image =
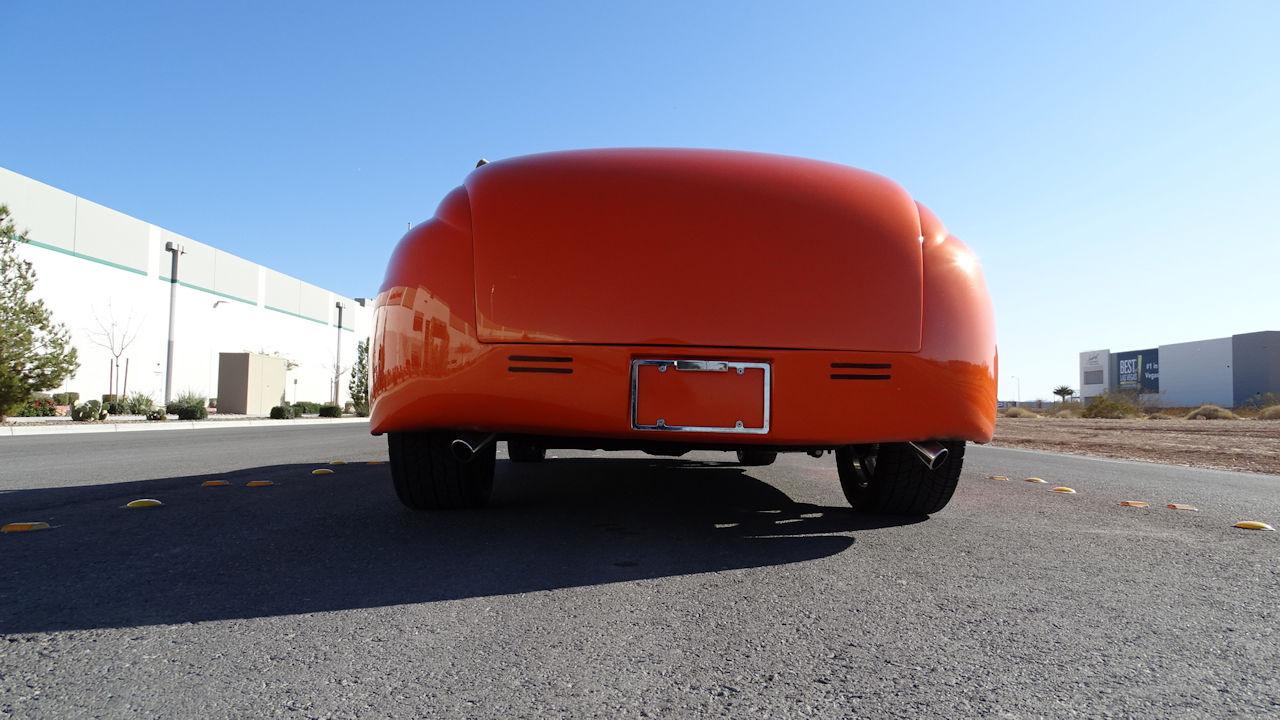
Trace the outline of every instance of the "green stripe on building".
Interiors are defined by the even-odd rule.
[[[43,243],[35,240],[27,239],[27,243],[34,246],[68,255],[74,257],[98,263],[110,267],[141,275],[146,276],[148,272],[136,268],[80,253],[60,247]]]
[[[258,302],[244,298],[179,280],[178,284],[183,287],[196,290],[243,303],[256,307]],[[161,275],[158,279],[165,283],[170,283],[171,278]]]
[[[327,325],[330,324],[326,321],[307,316],[285,309],[269,305],[264,305],[265,308],[271,310],[295,317],[307,320],[323,325]]]

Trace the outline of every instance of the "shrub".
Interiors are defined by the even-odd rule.
[[[173,402],[182,405],[197,405],[207,407],[207,400],[205,396],[200,395],[193,391],[189,390],[180,394]]]
[[[202,404],[200,405],[180,405],[175,408],[171,404],[168,409],[181,420],[202,420],[208,418],[208,409]]]
[[[326,418],[337,418],[342,416],[342,410],[337,404],[327,404],[319,407],[319,416]]]
[[[1274,405],[1263,409],[1257,417],[1261,420],[1280,420],[1280,405]]]
[[[1063,409],[1055,412],[1052,417],[1056,418],[1060,418],[1067,419],[1079,417],[1079,414],[1070,410]]]
[[[127,401],[123,400],[112,400],[105,403],[106,411],[111,415],[123,415],[130,414],[129,411]]]
[[[171,401],[166,408],[169,413],[177,415],[180,420],[202,420],[208,418],[208,411],[206,398],[191,391],[187,391],[178,396],[175,400]]]
[[[1142,415],[1142,410],[1127,397],[1113,394],[1094,397],[1083,410],[1082,417],[1094,419],[1120,419]]]
[[[294,417],[293,408],[287,405],[279,405],[270,409],[270,419],[291,419]]]
[[[1031,411],[1021,407],[1012,407],[1004,409],[1003,416],[1007,418],[1037,418],[1041,416]]]
[[[66,392],[64,393],[56,393],[52,395],[53,400],[56,405],[74,406],[79,401],[79,393],[73,392]]]
[[[22,417],[48,417],[57,415],[56,404],[51,398],[38,396],[31,398],[16,411],[15,416]]]
[[[1280,393],[1268,392],[1269,393],[1258,394],[1245,401],[1240,407],[1244,409],[1264,410],[1272,406],[1280,405]]]
[[[368,403],[356,403],[354,406],[354,413],[359,417],[368,417],[370,414],[370,409]]]
[[[76,406],[72,410],[72,415],[73,421],[78,421],[91,422],[105,419],[107,415],[100,402],[96,400],[90,400]]]
[[[1235,414],[1230,411],[1215,405],[1205,404],[1189,413],[1183,418],[1189,420],[1199,419],[1216,420],[1234,420],[1239,418]]]
[[[165,409],[161,408],[153,408],[146,413],[146,419],[149,421],[163,421],[167,420],[167,415]]]
[[[292,404],[296,414],[315,414],[319,412],[321,406],[317,403],[308,401],[300,401]]]
[[[148,415],[154,407],[154,402],[150,396],[141,392],[136,392],[129,395],[127,399],[123,401],[129,414],[138,415]]]

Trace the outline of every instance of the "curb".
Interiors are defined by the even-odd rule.
[[[0,426],[0,437],[125,432],[196,430],[207,430],[221,428],[321,426],[329,425],[368,424],[368,418],[341,418],[276,420],[264,419],[213,421],[175,421],[51,426]]]

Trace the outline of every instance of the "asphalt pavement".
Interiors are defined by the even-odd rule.
[[[971,447],[960,487],[949,508],[929,518],[866,518],[851,512],[840,493],[832,457],[783,456],[770,468],[741,468],[710,452],[669,460],[634,454],[560,452],[541,465],[513,465],[500,452],[494,504],[486,510],[417,515],[398,506],[389,482],[385,444],[359,425],[0,438],[0,522],[45,521],[49,531],[0,535],[0,717],[233,717],[526,717],[1255,717],[1280,715],[1280,534],[1234,529],[1238,519],[1280,523],[1280,477]],[[124,509],[137,498],[159,498],[162,508]],[[1122,500],[1148,500],[1150,508],[1121,508]],[[1168,510],[1165,503],[1193,504],[1198,512]]]

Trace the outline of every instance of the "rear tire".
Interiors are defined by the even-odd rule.
[[[541,447],[528,442],[518,441],[507,441],[508,457],[513,462],[540,462],[544,460],[546,455],[546,448]]]
[[[491,442],[479,451],[470,462],[461,462],[451,452],[450,443],[454,436],[446,433],[395,432],[388,433],[389,463],[396,495],[405,506],[415,510],[438,510],[483,507],[489,500],[492,492],[495,460],[495,443]]]
[[[851,506],[857,511],[874,514],[897,515],[925,515],[938,512],[948,504],[957,486],[963,463],[965,442],[942,442],[949,452],[947,458],[941,467],[931,471],[919,461],[913,449],[907,443],[888,443],[870,446],[848,446],[837,449],[836,455],[838,472],[842,489]]]
[[[767,451],[754,449],[736,450],[738,464],[745,466],[765,466],[770,465],[775,462],[778,454],[776,451]]]

